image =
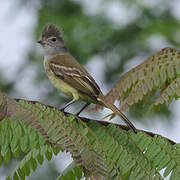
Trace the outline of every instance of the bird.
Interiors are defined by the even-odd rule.
[[[112,110],[112,112],[120,116],[122,120],[126,123],[128,127],[136,133],[138,131],[135,127],[123,113],[112,103],[107,101],[100,88],[92,76],[88,72],[71,54],[66,46],[62,35],[62,31],[56,25],[52,23],[48,23],[44,28],[42,32],[41,37],[38,43],[42,46],[44,54],[44,65],[45,71],[49,79],[56,89],[62,92],[66,95],[72,98],[72,100],[64,106],[63,110],[75,102],[79,100],[85,101],[86,102],[85,106],[75,115],[78,115],[88,106],[92,103],[101,105]]]

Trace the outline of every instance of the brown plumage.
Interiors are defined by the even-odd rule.
[[[66,53],[62,55],[58,55],[53,58],[50,63],[50,67],[54,73],[66,82],[74,87],[79,91],[82,93],[87,94],[93,98],[98,96],[101,92],[100,88],[92,77],[83,66],[82,66],[68,53]],[[73,64],[72,62],[73,60]]]
[[[68,52],[64,44],[63,38],[61,37],[61,33],[55,25],[49,24],[44,28],[41,41],[39,41],[47,52],[45,58],[45,68],[48,76],[51,81],[54,85],[56,87],[60,90],[64,92],[64,93],[73,97],[73,100],[70,104],[76,100],[81,99],[89,103],[93,103],[102,105],[112,110],[115,114],[119,115],[130,128],[135,132],[137,132],[136,128],[133,125],[123,113],[115,106],[111,103],[107,101],[105,97],[101,91],[97,83],[84,67],[78,63],[74,57]]]
[[[43,30],[41,38],[44,39],[45,38],[46,39],[52,36],[53,36],[59,39],[63,39],[60,31],[57,27],[52,24],[48,24],[48,26],[47,24]]]

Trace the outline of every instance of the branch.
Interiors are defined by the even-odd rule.
[[[5,118],[9,118],[13,116],[13,115],[17,113],[17,109],[20,108],[17,102],[18,102],[21,100],[29,103],[34,104],[38,103],[51,109],[55,109],[60,112],[67,116],[74,115],[72,114],[67,112],[63,112],[59,109],[55,108],[57,107],[52,106],[42,103],[41,103],[37,101],[26,100],[22,99],[13,99],[4,94],[5,93],[0,92],[0,120],[4,119]],[[128,131],[130,129],[127,126],[114,123],[105,121],[101,121],[93,119],[94,120],[84,117],[78,117],[80,116],[76,117],[85,122],[87,122],[94,121],[102,126],[107,126],[110,124],[112,124],[121,129]],[[138,132],[143,132],[152,137],[153,137],[158,134],[155,134],[152,132],[142,130],[138,129]],[[44,137],[46,138],[47,142],[49,142],[48,136],[44,131],[42,127],[42,132],[40,132],[43,136]],[[25,113],[27,113],[23,111],[21,112],[20,112],[18,110],[19,116],[25,116]],[[172,145],[176,143],[175,142],[167,138],[166,138]],[[32,119],[36,117],[31,117]],[[34,128],[37,128],[33,126],[31,126]],[[51,142],[52,144],[54,143],[52,142]]]
[[[162,179],[162,176],[159,171],[165,168],[164,177],[166,177],[171,171],[173,177],[178,177],[178,173],[180,170],[180,162],[178,158],[180,155],[180,149],[179,145],[172,141],[159,135],[140,130],[135,134],[125,126],[96,120],[88,119],[84,117],[77,117],[69,113],[65,113],[54,107],[37,102],[20,99],[13,99],[0,92],[0,120],[5,120],[0,122],[0,156],[6,159],[9,159],[9,154],[13,150],[19,152],[18,147],[21,148],[19,141],[19,131],[18,126],[13,123],[16,122],[21,122],[29,125],[39,133],[52,147],[70,152],[74,161],[77,165],[82,167],[84,173],[89,176],[98,177],[104,177],[107,179],[124,179],[125,175],[130,174],[130,179],[138,179],[138,176],[144,179],[150,179],[153,177],[157,179]],[[25,170],[22,169],[20,164],[16,171],[16,176],[20,176],[22,174],[29,176],[30,170],[26,171],[26,167],[30,160],[33,168],[36,168],[35,158],[43,155],[40,149],[31,150],[27,159],[25,155],[22,165]],[[36,143],[36,135],[30,132],[31,143]],[[45,148],[43,152],[47,152],[49,158],[53,155],[49,152],[49,148]],[[21,136],[22,142],[26,142],[26,148],[28,145],[29,140],[25,140],[23,136]],[[45,144],[37,143],[40,144],[36,148],[40,148],[44,149]],[[24,129],[23,132],[29,132],[29,130]],[[8,123],[4,123],[8,119],[9,119]],[[6,138],[5,141],[1,136]],[[14,148],[8,148],[12,146]]]
[[[106,96],[107,99],[113,103],[116,100],[118,100],[120,104],[120,110],[124,111],[128,110],[131,106],[138,102],[144,100],[148,95],[155,96],[159,91],[159,97],[156,98],[155,102],[153,102],[153,106],[155,107],[172,101],[172,99],[177,99],[180,95],[180,77],[179,79],[180,71],[180,51],[173,48],[169,48],[167,47],[155,53],[150,57],[140,64],[133,68],[129,71],[122,75],[120,79],[109,92]]]

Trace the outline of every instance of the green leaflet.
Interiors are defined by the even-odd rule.
[[[180,93],[180,77],[175,78],[172,82],[171,81],[168,85],[161,93],[160,95],[154,104],[156,106],[158,106],[162,104],[171,102],[173,98],[177,99],[179,97]]]
[[[52,109],[51,114],[48,107],[45,108],[42,104],[37,103],[33,106],[29,104],[25,106],[27,110],[31,110],[32,112],[39,120],[40,125],[44,128],[50,138],[48,139],[52,142],[64,149],[65,149],[73,154],[72,155],[75,161],[78,165],[84,164],[86,168],[88,168],[92,172],[96,173],[102,170],[104,174],[104,170],[99,169],[97,172],[95,167],[101,164],[101,159],[97,153],[93,150],[90,144],[88,144],[88,139],[86,135],[88,131],[87,127],[84,128],[83,126],[74,119],[74,121],[71,120],[58,110]],[[43,116],[41,112],[43,111],[44,115]],[[21,102],[19,103],[23,103],[25,102]],[[49,159],[47,155],[46,157]]]
[[[70,179],[72,180],[81,179],[83,176],[82,169],[79,167],[73,162],[61,173],[61,175],[56,179],[61,180],[66,180]]]
[[[2,160],[7,164],[9,161],[11,157],[12,154],[14,158],[19,158],[20,154],[25,153],[24,156],[32,147],[36,146],[40,146],[37,144],[42,144],[43,141],[45,146],[45,142],[40,135],[39,135],[32,129],[21,123],[17,121],[12,121],[9,119],[4,119],[4,120],[0,122],[0,150],[1,148],[0,157],[0,162],[2,162]],[[20,177],[26,175],[28,176],[30,174],[30,170],[29,163],[31,164],[31,168],[34,170],[36,169],[37,165],[35,161],[37,160],[35,160],[38,156],[35,159],[32,155],[32,158],[30,159],[25,156],[26,161],[31,161],[27,163],[24,163],[23,167],[21,162],[19,165],[22,168],[18,169],[18,172],[15,171],[12,176],[16,179],[17,179],[19,175]],[[41,161],[42,163],[42,159],[41,157]]]
[[[179,81],[180,69],[180,51],[173,48],[164,48],[145,60],[145,61],[129,71],[124,74],[107,95],[106,98],[112,101],[113,103],[116,99],[120,101],[120,110],[126,111],[133,105],[144,99],[148,95],[154,96],[153,95],[160,90],[160,94],[154,103],[155,106],[158,106],[162,104],[171,102],[174,98],[177,99],[180,95],[179,84],[176,82]]]
[[[44,159],[45,158],[43,158],[47,152],[51,152],[53,151],[51,147],[47,145],[43,145],[45,146],[42,146],[38,149],[35,148],[30,151],[20,162],[12,174],[12,175],[7,177],[6,180],[8,180],[8,178],[12,178],[11,179],[15,177],[19,180],[20,179],[16,177],[20,177],[21,179],[25,179],[26,175],[28,177],[30,174],[31,170],[35,171],[39,162],[41,165]]]
[[[149,179],[154,176],[160,177],[159,172],[156,172],[155,167],[153,167],[151,163],[147,160],[146,156],[144,156],[138,145],[128,134],[123,131],[119,131],[118,128],[114,128],[113,126],[109,126],[108,131],[109,133],[113,135],[118,142],[122,144],[122,145],[129,155],[128,155],[122,154],[123,157],[127,157],[129,156],[129,158],[124,158],[125,162],[123,163],[126,164],[127,162],[127,167],[125,166],[126,171],[130,171],[133,173],[130,173],[130,179],[138,179],[137,174],[139,174],[139,171],[141,171],[141,178],[148,179],[149,177]],[[130,169],[126,168],[129,167]],[[122,163],[121,160],[120,162]]]
[[[180,146],[169,141],[165,138],[158,135],[150,136],[141,131],[135,134],[130,131],[123,130],[117,125],[110,124],[108,125],[104,125],[99,122],[94,121],[84,122],[83,120],[72,115],[65,115],[57,109],[45,106],[39,103],[32,103],[24,101],[18,101],[19,109],[9,119],[3,119],[0,123],[0,162],[3,161],[7,163],[12,156],[16,158],[21,154],[25,157],[20,162],[16,168],[7,179],[24,179],[30,175],[31,171],[36,171],[37,166],[42,164],[45,157],[49,160],[51,160],[53,154],[57,154],[60,149],[68,151],[71,153],[75,164],[66,169],[60,176],[65,179],[82,177],[82,168],[86,176],[101,177],[106,180],[111,179],[133,179],[162,179],[167,176],[172,172],[170,179],[178,179],[180,170]],[[160,174],[161,169],[165,169],[164,174]],[[31,111],[33,115],[29,115]]]

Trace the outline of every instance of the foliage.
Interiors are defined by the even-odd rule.
[[[166,44],[178,47],[180,44],[176,35],[179,30],[179,22],[174,15],[173,10],[169,7],[173,6],[173,2],[165,3],[161,1],[150,5],[137,0],[132,2],[127,0],[115,1],[110,2],[103,0],[97,8],[92,14],[89,12],[91,8],[85,8],[83,1],[73,1],[69,0],[65,1],[53,0],[55,1],[41,0],[41,6],[38,12],[38,20],[36,28],[34,30],[36,40],[38,39],[43,27],[49,22],[53,22],[63,29],[63,34],[67,46],[72,55],[82,64],[86,64],[88,62],[94,57],[99,57],[102,61],[103,65],[105,65],[105,71],[104,78],[109,86],[110,87],[114,84],[116,80],[119,80],[119,74],[125,71],[127,65],[135,59],[142,60],[138,57],[144,56],[143,57],[161,48]],[[114,23],[108,16],[106,11],[116,2],[117,8],[120,6],[128,12],[129,16],[133,16],[133,20],[128,20],[124,25],[119,19],[118,23]],[[40,80],[46,82],[47,78],[44,74],[42,63],[42,56],[39,55],[36,50],[32,48],[29,53],[28,62],[35,65],[38,69],[36,79],[38,85]],[[53,88],[46,83],[42,85],[44,85],[47,90],[43,93],[42,99],[46,101],[52,100],[50,101],[57,105],[61,99]],[[139,119],[143,118],[144,114],[145,114],[142,107],[138,108],[136,105],[135,115],[139,115]],[[161,40],[165,43],[158,45],[152,44],[150,39]],[[124,20],[125,16],[120,14],[115,18]],[[164,108],[166,113],[167,115],[167,108]],[[103,86],[106,86],[104,81]],[[27,62],[27,68],[29,65]],[[159,112],[162,114],[165,112]]]
[[[124,74],[109,93],[108,93],[106,97],[113,102],[117,99],[120,101],[120,110],[126,111],[129,107],[142,100],[146,98],[147,95],[157,95],[159,89],[159,97],[156,97],[154,104],[154,106],[158,106],[166,103],[170,103],[173,99],[173,98],[177,99],[180,95],[180,77],[179,79],[180,71],[180,51],[173,48],[164,48],[158,52],[153,55],[142,63]]]
[[[20,161],[20,162],[17,167],[12,174],[12,175],[7,177],[7,179],[19,179],[25,179],[25,176],[30,176],[30,172],[31,168],[34,172],[35,171],[37,167],[37,161],[40,165],[42,164],[44,160],[44,156],[46,156],[47,160],[51,160],[52,154],[53,153],[57,154],[57,152],[50,145],[46,144],[45,140],[33,129],[32,128],[28,128],[27,125],[20,123],[17,121],[10,121],[10,119],[4,119],[0,124],[0,130],[1,134],[0,135],[1,153],[0,157],[2,164],[2,160],[5,164],[9,163],[9,160],[13,157],[17,159],[18,158],[22,155],[25,157]]]
[[[0,123],[0,139],[1,159],[7,164],[12,154],[16,159],[22,153],[24,157],[12,174],[6,179],[11,179],[11,175],[16,179],[25,179],[25,176],[29,176],[31,168],[35,172],[37,165],[37,163],[42,164],[45,155],[48,160],[50,160],[54,151],[56,155],[59,149],[67,151],[71,153],[75,164],[70,166],[61,175],[64,179],[73,178],[82,176],[82,169],[86,176],[107,179],[125,179],[129,177],[131,179],[162,179],[171,173],[171,179],[179,179],[180,155],[180,146],[170,140],[159,135],[155,135],[151,133],[140,131],[136,134],[122,126],[79,118],[70,114],[65,114],[53,107],[46,106],[38,102],[33,102],[25,100],[14,100],[1,93],[0,97],[1,101],[1,109],[0,113],[2,121]],[[163,169],[165,169],[163,175],[159,173]]]
[[[109,1],[103,1],[97,11],[93,14],[89,14],[84,7],[82,1],[60,0],[55,0],[51,1],[47,0],[40,0],[41,4],[39,7],[37,25],[34,31],[36,41],[37,40],[44,25],[48,22],[54,22],[63,29],[66,43],[71,53],[80,62],[84,64],[88,62],[92,57],[97,56],[101,58],[105,65],[105,78],[108,84],[112,85],[113,81],[119,79],[119,75],[127,67],[128,63],[140,56],[149,54],[161,45],[152,44],[150,40],[160,38],[164,43],[179,47],[180,44],[178,36],[179,30],[179,21],[174,15],[173,9],[171,7],[175,2],[162,3],[162,1],[157,1],[157,4],[149,6],[138,0],[131,1],[125,0],[120,1],[123,6],[128,10],[128,14],[133,14],[134,19],[124,24],[113,23],[111,19],[107,17],[106,6],[111,5]],[[64,174],[68,176],[68,172],[75,177],[73,167],[83,166],[78,161],[75,153],[81,152],[83,145],[79,149],[77,146],[79,142],[77,137],[84,137],[82,141],[87,143],[85,147],[88,149],[86,153],[91,149],[96,149],[91,139],[93,136],[89,135],[89,130],[96,138],[95,142],[99,142],[101,148],[105,148],[105,137],[97,137],[97,131],[99,127],[104,135],[106,135],[103,131],[107,131],[109,127],[99,122],[84,122],[83,119],[77,119],[72,116],[68,117],[53,109],[30,102],[19,101],[15,106],[18,104],[18,112],[12,108],[12,112],[16,112],[16,117],[5,118],[0,124],[0,126],[8,121],[8,127],[14,126],[10,124],[18,120],[17,125],[28,132],[29,126],[24,125],[24,121],[34,129],[41,133],[41,139],[47,140],[48,145],[43,143],[41,148],[46,147],[51,151],[56,141],[58,135],[67,131],[67,134],[63,134],[66,138],[70,136],[70,141],[73,145],[74,150],[68,148],[68,144],[64,149],[69,150],[74,156],[76,166],[70,167],[71,171],[68,171]],[[34,48],[30,49],[26,63],[20,70],[20,74],[16,76],[14,82],[7,83],[2,74],[0,81],[1,90],[8,92],[13,92],[17,82],[22,78],[22,74],[32,65],[37,68],[36,76],[37,84],[31,84],[30,86],[38,86],[40,81],[47,90],[42,92],[40,98],[52,103],[56,102],[60,102],[56,92],[46,83],[48,80],[45,76],[40,55],[36,51],[36,46],[33,45]],[[155,94],[156,105],[167,102],[169,103],[174,98],[179,97],[179,89],[178,91],[179,80],[176,69],[174,69],[175,77],[171,79],[168,72],[170,67],[166,66],[167,84],[164,82],[159,86],[153,85],[153,92],[150,88],[143,96],[143,100],[142,104],[144,105],[147,96],[151,97],[155,90],[158,94]],[[18,144],[12,139],[7,138],[9,142],[8,145],[0,143],[0,149],[4,148],[3,153],[0,157],[4,159],[4,162],[8,162],[10,156],[19,157],[19,153],[25,157],[32,157],[38,162],[38,159],[33,157],[34,150],[38,151],[40,147],[36,148],[31,147],[29,140],[28,142],[29,149],[25,153],[22,149],[18,149]],[[167,167],[165,177],[172,169],[171,179],[179,179],[178,172],[179,145],[174,145],[162,137],[162,139],[171,147],[166,149],[165,156],[169,160],[167,164],[162,161],[162,166]],[[148,138],[154,143],[156,139],[141,132],[144,135],[142,139],[142,145],[136,144],[141,151],[141,153],[147,160],[151,170],[149,174],[142,171],[147,177],[154,169],[157,178],[160,167],[156,170],[158,162],[153,158],[149,158],[144,155],[147,149],[152,150],[152,154],[155,153],[156,147],[152,146],[155,150],[143,143]],[[107,149],[103,151],[103,158],[100,156],[107,164],[110,169],[112,167],[116,174],[119,169],[123,171],[120,176],[125,177],[129,177],[130,173],[133,173],[136,166],[130,167],[131,163],[125,165],[129,171],[124,174],[123,163],[115,161],[109,162],[110,155]],[[130,156],[128,156],[129,150],[124,156],[117,153],[120,149],[124,148],[125,153],[128,148],[121,144],[122,138],[117,144],[118,149],[116,149],[111,153],[119,154],[118,158],[124,162],[127,157],[134,156],[130,150]],[[134,83],[128,91],[123,91],[123,97],[127,97],[133,88],[137,90],[138,102],[142,96],[142,89],[135,88]],[[131,137],[128,132],[122,130],[116,125],[111,125],[121,133]],[[0,117],[4,117],[7,111],[6,106],[0,109]],[[135,113],[137,114],[141,111],[141,119],[144,114],[144,108],[136,108]],[[124,103],[123,107],[127,107],[129,101],[123,98]],[[38,2],[33,0],[27,1],[29,9],[30,2]],[[172,55],[174,64],[178,60]],[[22,166],[26,165],[26,160],[22,160]],[[72,138],[71,133],[75,133],[76,138]],[[140,161],[141,164],[136,163],[142,168],[144,164]],[[52,121],[52,119],[57,120],[57,117],[63,121]],[[7,132],[14,133],[11,127]],[[16,147],[11,148],[11,144],[15,144]],[[133,135],[133,137],[138,139],[138,135]],[[131,144],[128,138],[127,146]],[[91,152],[88,157],[89,159],[93,153]],[[166,154],[170,151],[172,156]],[[106,132],[108,137],[112,135]],[[169,58],[167,63],[171,64]],[[164,143],[161,148],[166,147]],[[158,74],[161,68],[159,65]],[[88,131],[88,136],[84,135]],[[77,144],[73,141],[77,139]],[[90,142],[91,147],[87,146]],[[139,159],[143,158],[136,155]],[[176,55],[178,51],[174,50]],[[37,139],[39,138],[39,134],[37,134]],[[58,128],[56,132],[56,124]],[[86,127],[81,129],[81,126]],[[144,147],[144,150],[139,147]],[[66,128],[70,126],[68,130]],[[90,167],[90,165],[85,166]]]
[[[56,179],[61,180],[65,180],[69,179],[74,180],[77,178],[77,179],[81,179],[83,176],[82,177],[83,173],[82,175],[82,169],[79,167],[73,162],[63,171],[63,173]]]

